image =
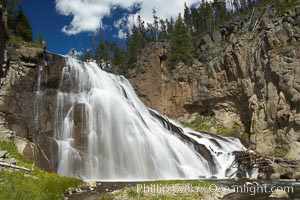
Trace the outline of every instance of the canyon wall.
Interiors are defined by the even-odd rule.
[[[41,48],[25,46],[26,44],[22,45],[10,44],[7,49],[8,50],[4,77],[1,78],[0,93],[0,139],[5,139],[12,138],[19,152],[26,158],[33,161],[37,165],[49,171],[56,171],[58,146],[54,139],[54,125],[57,91],[60,81],[62,69],[65,64],[65,58],[60,56],[44,52]]]
[[[6,11],[2,6],[0,2],[0,77],[4,76],[3,75],[3,71],[2,67],[4,63],[6,54],[6,38],[7,20],[7,13]]]
[[[231,128],[236,123],[244,126],[249,135],[250,147],[263,154],[273,155],[275,148],[287,147],[289,151],[286,157],[290,159],[300,159],[300,6],[279,14],[271,5],[263,8],[255,9],[244,17],[239,17],[215,31],[204,35],[197,41],[197,58],[192,66],[187,66],[180,62],[172,71],[167,66],[167,59],[169,55],[169,48],[167,42],[153,43],[145,48],[139,62],[139,68],[132,72],[130,80],[142,100],[150,107],[157,110],[163,114],[180,121],[189,121],[198,115],[213,116],[226,128]]]

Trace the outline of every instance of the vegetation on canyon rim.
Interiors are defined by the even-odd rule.
[[[286,1],[278,0],[258,0],[254,1],[248,0],[233,0],[229,1],[221,0],[215,0],[211,2],[206,0],[202,0],[198,7],[194,7],[190,8],[186,6],[183,14],[179,13],[176,19],[161,19],[155,9],[153,9],[153,23],[146,23],[139,16],[133,25],[131,33],[127,32],[125,46],[112,41],[106,40],[101,30],[98,38],[99,42],[97,43],[93,35],[90,39],[92,48],[84,50],[81,60],[86,61],[91,59],[96,61],[100,67],[111,72],[124,75],[128,75],[130,69],[139,67],[139,60],[142,55],[142,51],[150,42],[167,41],[170,45],[170,55],[168,59],[168,65],[171,71],[178,62],[182,62],[190,66],[196,56],[196,45],[198,40],[201,35],[215,30],[227,22],[235,18],[246,14],[252,11],[255,6],[261,7],[273,3],[278,13],[282,13],[286,10],[292,8],[295,4],[296,0],[290,0]],[[10,42],[20,44],[24,41],[33,46],[42,46],[43,38],[40,32],[37,39],[34,43],[33,40],[32,31],[29,20],[23,12],[20,0],[1,0],[3,5],[8,11],[8,37]],[[229,7],[233,9],[226,9]]]

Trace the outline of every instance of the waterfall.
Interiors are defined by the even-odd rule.
[[[175,122],[162,116],[157,112],[146,107],[136,95],[128,80],[121,76],[114,75],[101,70],[97,64],[92,62],[83,63],[71,58],[66,58],[67,62],[61,75],[61,81],[57,97],[57,106],[55,118],[55,135],[59,148],[58,174],[77,177],[90,180],[138,180],[161,179],[190,179],[215,176],[222,178],[228,176],[230,166],[235,157],[230,153],[245,149],[238,139],[232,138],[224,138],[194,131],[183,127]]]
[[[42,79],[43,79],[45,75],[44,74],[44,69],[47,64],[46,62],[44,63],[40,63],[38,66],[38,71],[37,84],[35,93],[34,110],[34,127],[37,132],[40,130],[40,119],[43,114],[42,111],[43,92],[41,85]]]

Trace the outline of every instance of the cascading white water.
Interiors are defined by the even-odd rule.
[[[128,81],[123,77],[110,74],[101,70],[96,63],[81,63],[74,59],[67,57],[67,63],[63,70],[60,86],[57,98],[57,107],[55,121],[55,136],[59,145],[59,153],[58,174],[96,180],[134,180],[157,179],[188,179],[215,176],[222,178],[226,177],[226,172],[234,158],[230,152],[245,149],[238,139],[230,138],[219,138],[208,134],[196,132],[190,129],[184,128],[174,122],[162,117],[156,112],[147,108],[139,99]]]
[[[43,91],[41,88],[41,83],[43,75],[43,68],[44,68],[46,64],[45,62],[43,66],[43,64],[39,64],[38,74],[37,85],[35,93],[36,95],[35,94],[34,111],[34,124],[36,131],[39,131],[40,127],[40,118],[42,114],[41,112],[42,110]]]

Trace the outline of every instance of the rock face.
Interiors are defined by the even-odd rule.
[[[173,71],[168,70],[165,61],[168,55],[168,45],[163,43],[150,44],[145,50],[140,62],[140,69],[134,72],[130,80],[140,97],[147,105],[172,118],[185,121],[196,115],[214,116],[225,127],[230,128],[236,123],[244,126],[250,134],[250,147],[262,154],[272,154],[279,144],[287,147],[289,151],[287,158],[292,159],[300,159],[300,50],[300,40],[299,7],[291,10],[282,15],[277,14],[273,7],[257,9],[251,18],[251,14],[238,19],[214,32],[202,36],[197,44],[197,59],[191,67],[179,63]]]
[[[6,47],[5,42],[6,38],[7,20],[7,12],[2,7],[1,2],[0,4],[0,77],[4,76],[3,75],[3,70],[2,66],[3,66],[5,59],[5,53]]]
[[[64,57],[43,52],[42,48],[18,46],[12,45],[8,47],[8,56],[5,76],[1,78],[0,103],[0,139],[13,138],[18,151],[26,158],[33,161],[37,165],[49,171],[55,171],[58,157],[58,146],[53,138],[54,134],[54,115],[56,107],[57,88],[60,82],[60,76],[65,63]]]

